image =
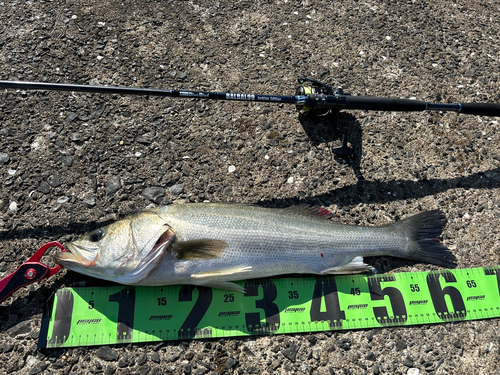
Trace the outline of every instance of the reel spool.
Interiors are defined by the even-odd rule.
[[[313,101],[316,96],[327,95],[335,95],[332,87],[314,79],[306,77],[300,77],[298,80],[299,84],[302,84],[296,90],[296,96],[309,96]],[[329,108],[316,108],[306,107],[308,106],[303,104],[299,104],[295,106],[298,112],[299,110],[299,115],[308,116],[306,115],[323,116],[329,113],[331,109]]]

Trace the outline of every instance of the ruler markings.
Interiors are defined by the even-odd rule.
[[[49,348],[114,344],[121,343],[158,341],[324,331],[426,324],[500,317],[500,267],[480,268],[389,274],[368,276],[358,275],[266,279],[237,282],[247,290],[244,294],[197,286],[132,287],[126,286],[58,289],[43,324],[40,343]]]

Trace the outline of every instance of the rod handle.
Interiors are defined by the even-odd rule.
[[[389,98],[375,97],[351,96],[345,96],[345,109],[373,110],[378,111],[424,111],[426,108],[426,103],[422,101],[406,99]]]
[[[500,116],[500,104],[492,103],[462,103],[460,113],[476,115],[489,116]]]

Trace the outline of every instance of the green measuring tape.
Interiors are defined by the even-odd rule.
[[[357,275],[268,279],[237,282],[247,291],[243,294],[197,286],[137,287],[122,286],[110,287],[66,288],[57,290],[43,318],[39,348],[69,347],[200,338],[210,338],[355,329],[394,326],[426,324],[500,317],[500,267],[373,275]]]

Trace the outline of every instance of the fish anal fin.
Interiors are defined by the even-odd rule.
[[[226,269],[213,271],[204,272],[193,274],[192,273],[191,278],[198,279],[209,279],[214,277],[218,277],[231,275],[250,271],[253,268],[250,266],[246,267],[243,267]]]
[[[228,245],[226,241],[211,239],[198,239],[194,240],[182,241],[175,242],[171,245],[171,249],[178,260],[200,260],[217,258],[221,256]]]
[[[334,275],[338,274],[348,274],[371,273],[376,273],[376,270],[371,266],[363,262],[363,257],[355,257],[349,262],[340,266],[329,268],[324,270],[319,273],[322,274]]]
[[[293,211],[299,213],[321,217],[326,218],[328,219],[333,217],[333,214],[328,210],[320,206],[303,204],[301,205],[293,206],[285,208],[285,210]]]
[[[214,288],[240,293],[245,293],[245,289],[241,286],[235,283],[227,281],[205,280],[201,281],[201,280],[192,284],[195,285],[207,287]]]

